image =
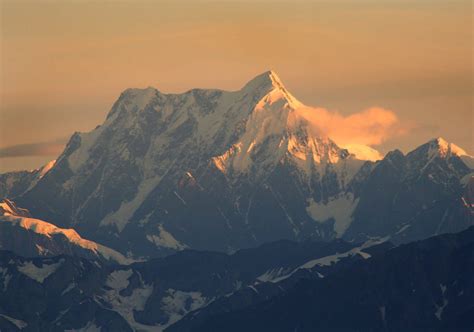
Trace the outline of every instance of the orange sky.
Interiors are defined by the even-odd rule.
[[[153,86],[164,92],[178,92],[197,87],[213,87],[234,90],[256,75],[268,69],[274,69],[294,96],[306,104],[325,108],[345,116],[374,107],[389,109],[395,113],[406,133],[389,138],[374,147],[383,152],[398,147],[406,151],[436,136],[442,136],[474,154],[473,119],[472,1],[403,0],[261,1],[126,1],[116,2],[94,1],[22,1],[0,0],[1,15],[0,152],[17,145],[50,142],[56,146],[75,131],[87,131],[101,123],[120,92],[129,87]],[[36,149],[38,156],[0,157],[0,171],[36,167],[55,156],[49,149]]]

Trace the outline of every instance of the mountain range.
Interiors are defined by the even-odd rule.
[[[5,331],[241,331],[312,331],[316,330],[381,331],[419,330],[436,331],[467,331],[473,327],[474,284],[472,276],[474,264],[474,227],[456,234],[445,234],[432,238],[395,247],[391,243],[376,241],[359,245],[338,239],[328,242],[295,242],[284,240],[266,244],[256,248],[240,250],[231,255],[215,252],[205,252],[186,249],[175,254],[129,265],[112,265],[76,256],[66,256],[25,258],[6,251],[0,251],[0,330]]]
[[[473,312],[474,294],[474,287],[472,275],[474,271],[474,227],[457,234],[446,234],[418,242],[414,242],[375,254],[369,259],[364,259],[334,271],[330,275],[302,278],[292,287],[272,297],[251,301],[245,305],[239,306],[225,299],[198,310],[170,327],[167,331],[359,331],[470,331],[474,326]]]
[[[370,146],[348,145],[344,148],[318,130],[301,114],[312,110],[289,93],[275,72],[270,71],[257,76],[238,91],[194,89],[181,94],[165,94],[153,88],[125,90],[116,101],[102,125],[87,133],[74,133],[60,156],[38,170],[0,173],[0,331],[294,331],[335,330],[396,331],[419,329],[434,331],[473,330],[474,274],[474,159],[461,148],[441,138],[435,138],[405,154],[397,149],[382,156]]]
[[[19,320],[32,331],[60,331],[83,328],[92,330],[92,325],[107,331],[123,331],[140,330],[161,331],[179,320],[189,312],[207,305],[217,299],[227,297],[236,291],[253,292],[255,283],[264,283],[271,271],[277,271],[281,274],[288,274],[309,262],[331,258],[339,252],[345,253],[346,264],[370,256],[363,251],[368,249],[339,240],[332,242],[311,242],[299,243],[283,240],[252,249],[241,250],[231,255],[215,252],[201,252],[188,249],[166,257],[125,265],[113,265],[77,256],[66,255],[49,258],[40,257],[24,258],[10,252],[0,251],[0,329],[9,331],[6,326]],[[299,279],[295,276],[291,278],[291,284]]]
[[[194,89],[181,94],[166,94],[152,88],[126,90],[114,104],[104,123],[89,133],[75,133],[58,159],[39,171],[3,174],[0,181],[4,196],[15,201],[18,206],[28,209],[33,216],[62,228],[73,228],[82,236],[112,248],[129,257],[142,258],[163,256],[185,248],[229,252],[280,239],[303,240],[330,240],[336,238],[361,241],[376,237],[390,237],[394,243],[402,243],[450,231],[462,230],[472,224],[472,175],[473,159],[460,148],[439,138],[426,143],[405,155],[397,150],[390,152],[380,161],[364,160],[314,131],[310,123],[298,114],[307,107],[289,93],[275,73],[270,71],[257,76],[238,91],[231,91]]]

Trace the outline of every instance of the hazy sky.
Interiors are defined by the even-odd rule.
[[[64,141],[75,131],[89,131],[102,122],[113,103],[123,90],[129,87],[155,87],[164,92],[182,92],[195,87],[236,90],[253,77],[269,68],[275,70],[291,93],[305,104],[324,108],[345,118],[374,107],[393,111],[402,130],[373,146],[383,152],[398,147],[406,152],[433,137],[442,136],[474,154],[473,77],[473,17],[471,1],[402,0],[260,1],[85,1],[20,1],[0,0],[1,19],[0,126],[0,171],[35,168],[56,156]]]

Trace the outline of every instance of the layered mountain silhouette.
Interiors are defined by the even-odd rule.
[[[187,314],[210,303],[219,298],[223,298],[238,290],[253,292],[254,283],[262,283],[269,271],[279,271],[287,274],[308,262],[353,250],[352,254],[344,257],[346,264],[359,261],[370,255],[364,249],[340,240],[328,243],[318,242],[297,243],[283,240],[252,249],[241,250],[231,255],[215,252],[203,252],[187,250],[162,258],[126,265],[110,265],[100,261],[67,255],[50,258],[22,258],[10,252],[0,251],[0,327],[2,331],[18,331],[22,326],[32,331],[43,330],[57,331],[101,329],[107,331],[130,331],[134,330],[161,331],[175,323]]]
[[[257,297],[243,304],[224,299],[194,312],[172,326],[167,331],[306,331],[419,331],[468,331],[474,326],[473,311],[474,295],[472,274],[474,270],[474,227],[457,234],[446,234],[377,253],[371,258],[347,265],[326,276],[307,276],[301,279],[291,288],[278,292],[278,296]]]
[[[186,250],[169,256],[129,265],[111,265],[75,256],[61,256],[50,258],[25,258],[0,250],[0,330],[5,331],[36,330],[61,331],[69,330],[138,331],[279,331],[350,330],[385,331],[404,330],[465,331],[474,326],[472,302],[474,301],[473,282],[474,227],[456,234],[446,234],[393,248],[390,243],[376,241],[359,245],[342,241],[297,243],[285,240],[267,244],[253,249],[239,250],[231,256],[223,253]]]

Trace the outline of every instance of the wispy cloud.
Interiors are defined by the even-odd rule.
[[[42,156],[58,156],[62,152],[67,141],[67,138],[61,138],[50,141],[37,143],[25,144],[21,144],[4,147],[0,149],[0,158],[17,157]]]
[[[331,111],[324,108],[314,108],[306,107],[299,110],[299,115],[311,124],[317,135],[328,136],[340,145],[355,144],[374,146],[379,145],[388,139],[405,133],[410,129],[406,126],[403,126],[396,114],[392,111],[379,107],[373,107],[357,113],[345,116],[335,111]]]

